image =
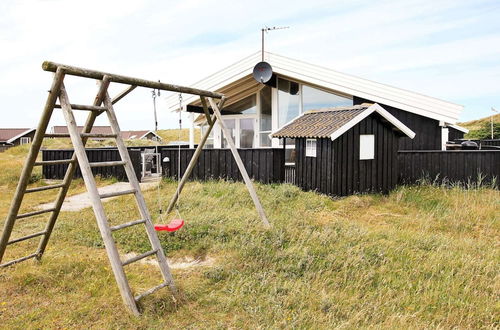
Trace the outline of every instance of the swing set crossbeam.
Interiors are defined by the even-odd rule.
[[[43,70],[52,72],[56,72],[58,68],[62,69],[66,75],[70,75],[101,80],[106,76],[110,82],[120,83],[138,87],[143,87],[166,91],[197,95],[219,99],[224,98],[223,94],[195,88],[182,86],[137,78],[88,69],[56,63],[49,61],[45,61],[42,65]]]

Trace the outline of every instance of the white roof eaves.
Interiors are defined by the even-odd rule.
[[[413,131],[392,115],[379,104],[375,103],[369,107],[333,133],[332,133],[330,137],[332,141],[333,141],[342,135],[350,129],[373,113],[376,112],[380,114],[384,118],[397,128],[404,134],[410,138],[413,139],[416,135]]]
[[[7,143],[11,143],[18,139],[19,138],[36,130],[35,128],[31,128],[33,129],[29,129],[20,134],[17,135],[6,141]]]
[[[438,120],[445,121],[453,124],[457,122],[459,116],[463,109],[463,106],[421,94],[391,86],[350,75],[312,64],[266,52],[265,57],[276,73],[329,89],[356,96],[414,113],[420,115]],[[194,84],[193,87],[216,91],[252,73],[253,66],[261,60],[259,51]],[[178,101],[175,96],[171,96],[166,99],[168,109],[178,108]],[[183,99],[188,104],[198,99],[197,96],[189,95]]]
[[[469,129],[462,127],[458,125],[452,124],[448,124],[445,126],[453,128],[466,134],[469,133]]]

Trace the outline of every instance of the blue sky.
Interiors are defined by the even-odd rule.
[[[45,0],[41,1],[1,0],[0,5],[0,97],[1,127],[25,127],[37,125],[52,75],[41,70],[41,62],[47,60],[179,84],[190,84],[260,49],[260,27],[286,25],[291,28],[267,34],[266,50],[286,56],[329,67],[333,69],[464,105],[465,109],[460,120],[468,120],[490,115],[490,107],[500,108],[500,1],[421,0],[399,1],[253,1],[111,1],[95,0],[79,1]],[[153,128],[152,102],[150,90],[138,89],[116,107],[122,128],[129,129]],[[95,82],[70,79],[67,83],[70,100],[75,103],[89,103],[95,90]],[[177,118],[160,103],[160,128],[175,128]],[[59,114],[51,124],[65,123]]]

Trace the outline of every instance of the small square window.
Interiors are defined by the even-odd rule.
[[[306,139],[306,157],[316,157],[316,144],[317,140],[315,139]]]
[[[375,144],[374,141],[374,135],[360,135],[360,160],[369,160],[374,159]]]

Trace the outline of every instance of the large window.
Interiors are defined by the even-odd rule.
[[[21,145],[30,143],[31,141],[31,137],[21,137],[20,142]]]
[[[278,123],[279,127],[281,127],[295,118],[300,114],[300,87],[298,83],[283,79],[278,78]]]
[[[351,98],[349,98],[324,91],[303,84],[302,88],[302,92],[303,108],[302,112],[329,107],[348,106],[352,106],[353,102]]]
[[[230,112],[236,114],[256,114],[257,110],[256,101],[256,95],[251,95],[224,108],[223,110],[226,112]]]

